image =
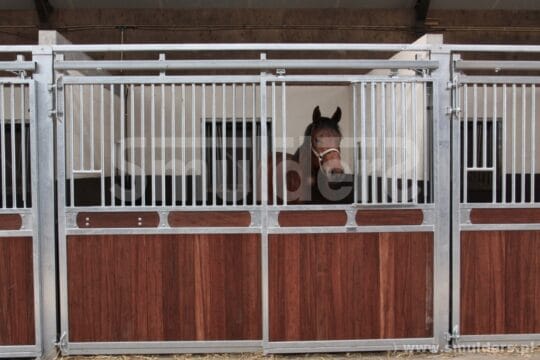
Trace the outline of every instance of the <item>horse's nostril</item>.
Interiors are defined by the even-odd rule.
[[[340,175],[344,173],[344,170],[341,168],[335,168],[331,170],[331,175]]]

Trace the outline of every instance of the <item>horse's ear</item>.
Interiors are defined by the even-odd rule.
[[[334,114],[333,114],[331,119],[336,122],[339,122],[341,118],[341,111],[340,107],[337,107],[337,108]]]
[[[316,106],[313,112],[313,122],[315,123],[319,121],[321,117],[321,113],[319,107],[320,106]]]

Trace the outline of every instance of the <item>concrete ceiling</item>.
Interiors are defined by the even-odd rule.
[[[54,8],[65,8],[69,9],[80,8],[369,8],[374,9],[378,8],[393,9],[413,8],[417,0],[48,0]],[[512,10],[540,10],[540,0],[431,0],[430,9],[480,9],[493,10],[497,9]],[[0,0],[0,9],[33,9],[35,5],[35,0]]]

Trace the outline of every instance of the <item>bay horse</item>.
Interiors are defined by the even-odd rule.
[[[284,203],[283,180],[283,171],[286,171],[287,204],[316,203],[325,203],[334,202],[331,183],[338,183],[342,180],[345,172],[341,157],[341,145],[342,134],[338,123],[341,119],[341,110],[339,106],[331,117],[325,117],[321,115],[320,109],[317,105],[313,110],[312,121],[305,130],[303,142],[294,154],[286,154],[286,164],[282,163],[283,155],[280,151],[276,153],[276,175],[277,203]],[[273,205],[273,176],[272,155],[268,160],[268,203]]]

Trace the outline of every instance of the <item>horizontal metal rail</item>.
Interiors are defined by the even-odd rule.
[[[60,70],[168,70],[215,70],[228,69],[263,70],[276,68],[293,69],[436,69],[439,63],[435,61],[414,61],[370,60],[329,60],[319,59],[299,60],[295,59],[293,60],[154,60],[148,60],[90,61],[86,60],[80,61],[71,61],[61,60],[55,62],[55,69]]]
[[[36,67],[36,65],[34,61],[0,61],[0,71],[35,71]]]
[[[515,71],[536,70],[540,70],[540,61],[512,61],[490,60],[459,60],[455,62],[455,66],[456,70],[511,70]]]

